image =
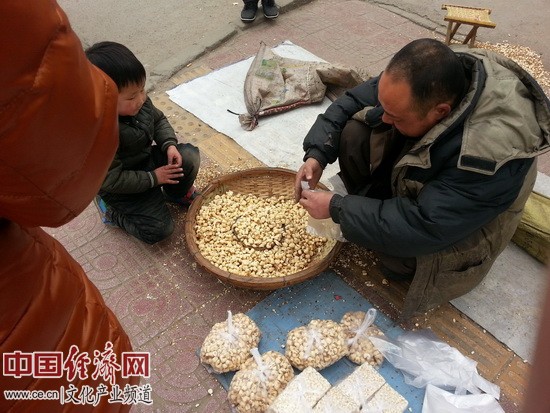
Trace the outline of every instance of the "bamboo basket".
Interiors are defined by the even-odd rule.
[[[245,194],[251,194],[261,197],[277,197],[282,196],[289,199],[293,199],[293,191],[296,172],[281,168],[268,168],[264,167],[250,169],[226,175],[212,181],[203,193],[194,200],[187,214],[185,222],[185,237],[188,248],[199,266],[211,273],[222,281],[239,287],[257,290],[272,290],[296,284],[312,278],[325,270],[341,248],[341,242],[329,239],[323,248],[304,270],[288,275],[268,278],[260,277],[252,277],[235,274],[221,269],[214,265],[204,257],[198,247],[195,228],[197,216],[202,206],[208,204],[216,195],[220,195],[228,191]],[[328,189],[319,183],[318,188],[323,189]]]

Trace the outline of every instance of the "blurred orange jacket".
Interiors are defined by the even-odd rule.
[[[109,78],[88,62],[78,38],[72,30],[65,14],[54,0],[18,0],[0,2],[0,162],[0,351],[2,355],[15,352],[56,351],[68,356],[72,344],[93,358],[94,350],[104,350],[107,342],[111,342],[119,361],[122,352],[132,350],[129,340],[121,326],[81,267],[69,254],[62,245],[42,230],[40,226],[55,227],[67,223],[87,207],[100,187],[115,153],[118,141],[117,94],[116,86]],[[66,373],[61,378],[14,377],[1,374],[0,379],[0,411],[35,412],[87,411],[108,412],[128,411],[130,406],[118,403],[108,404],[105,397],[98,406],[66,404],[62,405],[57,401],[7,401],[2,390],[59,390],[61,386],[75,385],[79,390],[84,384],[96,389],[101,381],[92,379],[68,381]],[[117,383],[122,389],[127,383],[136,384],[138,378],[124,379],[118,374]]]

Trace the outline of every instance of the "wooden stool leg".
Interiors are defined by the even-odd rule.
[[[452,26],[453,24],[450,20],[448,23],[446,37],[445,42],[448,46],[449,45],[452,37],[451,33],[452,29]]]
[[[455,23],[450,35],[450,39],[452,39],[454,37],[458,30],[461,25],[461,23],[459,22],[455,22]]]
[[[471,48],[474,46],[475,40],[476,35],[478,26],[476,26],[474,25],[467,36],[466,37],[463,42],[463,44],[467,44],[469,41],[469,47]]]

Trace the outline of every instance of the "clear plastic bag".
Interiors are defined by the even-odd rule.
[[[383,338],[385,337],[381,330],[374,324],[377,313],[376,309],[372,308],[365,312],[361,311],[354,311],[344,314],[340,322],[344,328],[348,341],[348,359],[357,364],[362,364],[366,362],[375,367],[381,366],[383,359],[383,355],[373,344],[369,337],[376,336]]]
[[[348,350],[347,345],[347,341],[344,329],[340,324],[332,320],[325,320],[313,319],[307,325],[294,328],[287,335],[285,350],[285,354],[294,368],[302,370],[309,366],[317,370],[321,370],[333,364],[346,355]]]
[[[340,228],[340,225],[334,222],[331,218],[323,219],[316,219],[308,215],[308,221],[306,229],[306,232],[311,235],[325,238],[332,239],[342,242],[348,241],[344,238]],[[307,181],[301,181],[302,189],[306,189],[310,190],[309,185]]]
[[[261,332],[253,320],[249,318],[246,314],[240,313],[232,315],[231,311],[228,311],[228,317],[226,321],[215,324],[205,339],[200,350],[200,360],[208,370],[217,373],[224,373],[238,370],[244,362],[251,357],[250,350],[258,345],[261,336]]]
[[[404,333],[395,340],[383,339],[376,337],[369,338],[383,354],[386,359],[396,368],[402,371],[406,383],[422,389],[429,384],[448,390],[452,390],[458,395],[486,393],[498,400],[500,395],[500,387],[479,375],[476,368],[477,362],[463,355],[456,349],[441,341],[429,329]]]
[[[252,355],[252,358],[243,364],[241,370],[236,372],[230,384],[228,391],[228,399],[234,412],[243,413],[264,413],[267,409],[293,378],[294,374],[292,367],[285,356],[275,351],[269,351],[261,355],[256,347],[249,351]]]
[[[497,401],[490,394],[479,394],[456,395],[432,385],[427,384],[422,413],[439,413],[443,412],[448,413],[504,413],[504,411]]]

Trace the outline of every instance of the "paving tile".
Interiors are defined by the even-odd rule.
[[[355,289],[377,308],[393,320],[397,322],[402,307],[406,293],[406,284],[403,282],[388,280],[381,272],[377,262],[377,258],[369,251],[364,248],[351,244],[345,244],[335,262],[331,264],[331,268],[338,274],[351,286]]]
[[[137,412],[160,411],[188,412],[186,411],[200,412],[229,411],[226,399],[226,393],[212,375],[208,373],[200,361],[197,352],[211,327],[197,312],[179,320],[171,326],[138,347],[136,351],[146,351],[151,353],[151,378],[142,380],[141,384],[149,383],[152,388],[153,407],[141,406],[132,410]],[[209,389],[213,390],[212,395],[208,394]]]
[[[510,361],[503,369],[496,382],[501,387],[501,391],[503,395],[508,408],[506,412],[518,411],[519,413],[524,393],[525,394],[528,382],[530,368],[530,364],[526,362],[512,352],[511,353]]]
[[[210,70],[209,68],[192,63],[185,69],[187,70],[182,70],[173,76],[170,80],[170,82],[174,87],[187,82],[190,80],[206,75]]]
[[[546,153],[538,157],[538,163],[537,167],[538,171],[547,175],[550,175],[550,153]]]
[[[478,363],[477,367],[480,374],[490,381],[495,381],[502,370],[509,363],[513,353],[491,335],[486,330],[480,329],[478,325],[462,314],[455,308],[451,305],[444,305],[431,314],[428,324],[437,336],[459,350],[463,355],[472,359]]]

